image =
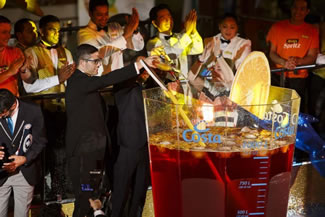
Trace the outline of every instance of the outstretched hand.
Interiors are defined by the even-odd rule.
[[[75,64],[69,64],[68,66],[67,62],[63,67],[59,69],[58,74],[60,84],[61,83],[65,82],[73,73],[74,72],[76,67],[75,68]]]
[[[196,27],[197,18],[197,14],[195,10],[193,8],[186,17],[185,19],[184,26],[185,32],[189,35],[194,33],[197,32]]]
[[[156,65],[160,63],[159,57],[157,56],[153,56],[147,57],[139,56],[137,59],[136,63],[139,70],[143,67],[141,63],[140,64],[140,60],[143,60],[148,66],[153,68],[157,68],[157,66]]]
[[[132,8],[132,15],[130,17],[126,17],[127,23],[124,29],[124,33],[123,35],[126,40],[132,36],[134,32],[138,27],[139,23],[139,16],[138,11],[134,8]]]

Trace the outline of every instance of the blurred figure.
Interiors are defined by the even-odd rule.
[[[24,18],[17,21],[14,26],[14,33],[16,40],[16,47],[20,48],[22,52],[29,47],[30,47],[35,45],[38,38],[38,34],[36,25],[33,21],[27,18]],[[19,95],[22,96],[27,95],[27,94],[23,86],[21,76],[18,76],[18,85]],[[24,76],[24,73],[20,74]]]
[[[14,197],[14,217],[28,217],[29,210],[33,197],[34,187],[41,178],[41,160],[40,155],[47,142],[45,135],[44,123],[41,110],[38,105],[24,102],[18,99],[9,91],[5,89],[0,89],[0,138],[1,142],[0,151],[0,160],[1,164],[0,175],[0,217],[7,217],[9,200],[12,190]]]
[[[27,18],[24,18],[17,21],[14,26],[14,34],[17,41],[16,46],[17,47],[21,49],[23,51],[27,48],[35,45],[38,38],[38,34],[36,24],[31,20]]]
[[[148,155],[146,139],[146,132],[144,122],[144,117],[142,92],[142,87],[136,82],[137,78],[132,78],[127,81],[115,84],[113,90],[116,107],[109,107],[109,119],[108,128],[110,131],[112,147],[112,154],[106,157],[110,160],[106,162],[107,168],[107,174],[110,174],[112,185],[112,216],[120,216],[126,211],[128,216],[133,216],[141,214],[143,207],[149,180],[149,160],[145,157]],[[131,17],[129,14],[119,14],[109,19],[107,34],[111,41],[119,37],[123,34],[123,28]],[[123,63],[133,63],[142,53],[129,49],[123,50]],[[119,52],[112,54],[112,66],[115,60],[114,55],[119,55]],[[145,46],[142,42],[139,47],[141,49]],[[139,31],[135,34],[141,34]],[[128,47],[132,47],[131,43]],[[132,116],[134,118],[128,119]]]
[[[309,113],[318,118],[319,122],[315,123],[314,126],[319,134],[324,138],[325,138],[325,68],[321,68],[314,71],[310,81],[310,104],[309,102],[310,108]],[[325,64],[325,60],[324,49],[322,53],[318,55],[316,62],[316,64],[321,65]],[[321,47],[325,47],[324,45]]]
[[[267,36],[267,40],[270,44],[270,49],[269,56],[273,63],[279,68],[285,68],[289,70],[293,70],[296,66],[303,65],[314,64],[319,50],[319,34],[317,28],[305,22],[304,19],[310,11],[311,4],[310,0],[294,0],[291,9],[291,19],[280,21],[272,25]],[[308,70],[303,70],[288,71],[284,73],[285,77],[285,87],[295,89],[301,98],[301,104],[300,109],[302,112],[305,110],[306,102],[305,103],[306,79],[308,76]],[[272,74],[272,81],[273,85],[279,85],[279,81],[280,79],[279,74]]]
[[[38,1],[39,0],[14,0],[16,1],[11,0],[10,2],[7,0],[0,0],[0,8],[1,10],[4,6],[5,8],[6,3],[10,4],[11,2],[11,6],[13,5],[21,7],[21,8],[30,12],[38,16],[43,16],[43,12],[40,7]]]
[[[10,20],[5,17],[0,15],[0,57],[1,55],[0,62],[0,88],[4,88],[10,90],[15,96],[19,96],[18,89],[18,81],[17,77],[19,76],[18,72],[23,65],[25,59],[23,54],[20,49],[13,47],[8,47],[8,42],[10,38],[11,27]]]
[[[143,73],[137,77],[118,84],[114,85],[114,94],[116,106],[118,111],[117,116],[117,138],[118,150],[116,155],[117,159],[114,165],[112,204],[112,217],[122,217],[124,213],[128,217],[141,217],[146,198],[146,194],[150,181],[149,157],[145,121],[145,116],[142,92],[143,88],[142,83],[148,78],[145,73]]]
[[[325,139],[325,68],[321,68],[313,71],[310,79],[309,94],[309,110],[308,112],[319,120],[319,122],[313,124],[319,134]],[[317,57],[316,62],[317,65],[325,65],[325,36],[324,38],[325,30],[325,23],[321,22],[319,25],[321,43],[320,41],[321,48],[320,46],[320,52]]]
[[[104,74],[116,69],[118,69],[124,66],[123,61],[122,51],[128,48],[138,51],[143,49],[144,45],[143,39],[140,33],[135,33],[136,28],[137,29],[139,21],[139,16],[137,10],[133,8],[132,14],[129,18],[128,21],[123,30],[123,35],[122,35],[113,39],[107,34],[108,28],[107,24],[109,17],[109,6],[107,0],[89,0],[89,12],[90,20],[88,24],[85,28],[80,29],[78,33],[78,45],[85,44],[89,44],[94,46],[98,49],[101,49],[100,54],[103,59],[103,64],[99,71],[99,75],[104,72]]]

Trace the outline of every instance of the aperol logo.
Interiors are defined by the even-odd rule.
[[[204,121],[202,121],[195,125],[194,126],[194,130],[188,129],[183,131],[182,138],[183,136],[184,141],[189,142],[197,142],[201,141],[205,143],[221,143],[221,136],[217,134],[218,135],[215,135],[211,133],[209,133],[210,128],[200,127],[202,126],[206,126],[206,122]]]
[[[296,113],[290,115],[290,114],[286,112],[282,112],[276,113],[278,112],[269,112],[264,114],[264,120],[273,120],[273,121],[278,123],[280,125],[279,126],[275,128],[274,135],[275,140],[280,139],[284,137],[294,135],[295,131],[295,125],[297,124],[298,118],[298,114]]]

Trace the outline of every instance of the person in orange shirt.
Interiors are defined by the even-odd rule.
[[[319,36],[317,28],[303,21],[310,10],[310,0],[295,0],[291,8],[291,18],[288,20],[279,21],[272,26],[267,36],[267,42],[270,42],[270,51],[269,55],[272,62],[275,63],[276,67],[288,69],[290,71],[285,72],[285,86],[296,90],[301,98],[301,110],[303,110],[305,106],[305,99],[306,78],[308,75],[308,70],[298,70],[292,71],[296,66],[303,65],[314,64],[319,50]],[[278,85],[277,81],[279,76],[274,74],[272,77],[275,85]]]
[[[13,47],[8,47],[8,42],[11,36],[10,34],[11,28],[10,20],[5,17],[0,15],[0,72],[0,88],[4,88],[10,90],[15,96],[19,96],[18,91],[17,78],[19,70],[23,64],[25,59],[23,54],[19,48]]]

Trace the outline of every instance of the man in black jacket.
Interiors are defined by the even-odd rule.
[[[66,135],[67,153],[69,164],[70,173],[76,199],[73,217],[83,217],[89,212],[90,208],[88,200],[92,195],[98,184],[93,182],[90,172],[97,169],[101,169],[99,165],[103,160],[109,137],[105,120],[105,112],[103,100],[98,90],[105,87],[121,82],[137,75],[142,67],[139,61],[100,77],[96,76],[98,69],[101,64],[97,48],[87,44],[82,44],[77,49],[77,69],[73,75],[69,78],[66,90],[67,131]],[[154,59],[150,57],[144,60],[151,66]]]
[[[129,208],[126,212],[128,217],[141,217],[145,201],[147,189],[150,181],[149,171],[149,159],[145,121],[145,116],[142,92],[143,88],[135,78],[132,78],[127,81],[114,86],[114,92],[115,100],[118,111],[117,136],[118,152],[116,161],[114,166],[112,204],[112,217],[122,217],[127,199],[129,198],[128,207]]]
[[[0,216],[7,216],[8,204],[11,191],[14,191],[15,216],[27,217],[28,213],[33,197],[33,193],[34,187],[41,178],[41,169],[40,154],[45,146],[47,141],[45,136],[43,116],[39,106],[19,100],[7,89],[0,89],[0,148]]]

